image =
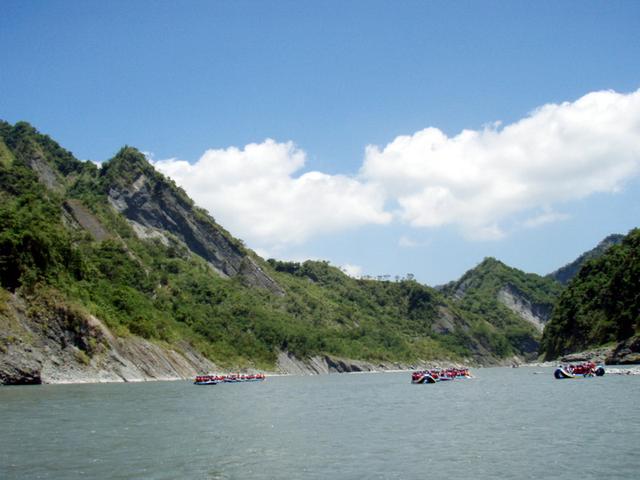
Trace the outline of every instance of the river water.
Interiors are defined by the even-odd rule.
[[[157,382],[134,384],[68,385],[0,387],[0,479],[135,479],[528,479],[639,479],[640,471],[640,376],[618,376],[573,380],[554,380],[550,368],[490,368],[474,370],[476,378],[432,385],[410,385],[410,373],[351,374],[316,376],[271,377],[260,383],[195,386],[187,382]]]

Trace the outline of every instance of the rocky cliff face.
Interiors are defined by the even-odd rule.
[[[180,350],[149,341],[133,335],[122,338],[117,337],[98,319],[79,310],[57,303],[55,299],[24,298],[14,293],[5,298],[0,313],[0,384],[82,383],[89,382],[124,382],[191,378],[198,373],[216,371],[217,367],[185,343]]]
[[[341,373],[375,372],[424,369],[431,368],[441,368],[469,366],[471,362],[459,363],[447,361],[436,361],[411,363],[393,362],[379,362],[375,363],[342,358],[328,355],[319,355],[303,360],[297,358],[288,352],[280,352],[278,359],[278,371],[285,374],[306,375]]]
[[[637,335],[619,343],[616,346],[607,357],[604,361],[608,364],[640,364],[640,336]]]
[[[529,274],[510,267],[492,258],[487,258],[477,266],[464,274],[459,280],[440,287],[441,291],[462,304],[484,302],[486,307],[492,304],[506,307],[519,318],[534,326],[540,333],[551,316],[553,303],[561,291],[561,286],[551,279],[546,279],[534,274]]]
[[[530,323],[542,334],[544,327],[549,320],[552,312],[552,305],[547,303],[536,303],[531,301],[526,295],[513,285],[507,284],[498,291],[497,300],[508,308],[514,313],[526,321]]]
[[[117,177],[117,181],[106,181],[105,186],[110,204],[128,219],[140,237],[173,235],[187,246],[189,250],[205,259],[221,275],[227,277],[241,277],[246,284],[267,289],[282,296],[283,291],[276,282],[265,273],[241,244],[214,222],[208,214],[194,206],[192,201],[166,179],[156,172],[138,152],[126,151],[120,157],[112,160],[113,164],[105,167],[108,172],[107,179]]]

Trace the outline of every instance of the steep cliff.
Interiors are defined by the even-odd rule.
[[[275,293],[283,294],[282,289],[257,264],[243,245],[220,226],[204,211],[196,207],[183,191],[153,168],[139,151],[126,146],[111,160],[103,166],[100,172],[100,183],[111,205],[128,219],[137,235],[143,238],[150,235],[149,231],[158,233],[161,239],[167,232],[182,240],[189,250],[207,260],[220,275],[228,277],[240,276],[248,285],[266,288]]]
[[[150,341],[137,336],[116,337],[101,321],[78,306],[71,305],[56,292],[48,289],[40,289],[27,295],[2,293],[0,308],[0,384],[80,383],[89,382],[139,381],[190,378],[200,372],[214,371],[218,368],[187,343],[171,346]]]

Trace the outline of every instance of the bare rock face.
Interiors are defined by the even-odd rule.
[[[60,174],[55,172],[54,170],[44,157],[41,152],[36,151],[29,157],[29,165],[36,173],[41,183],[51,190],[59,193],[64,190],[63,184],[60,178]]]
[[[429,368],[467,367],[475,363],[472,359],[467,359],[462,363],[447,361],[421,361],[411,364],[396,362],[379,362],[375,363],[326,355],[318,355],[303,359],[297,358],[289,352],[280,351],[278,357],[277,368],[279,373],[285,374],[304,375],[309,375],[339,373],[376,372],[424,369]]]
[[[30,351],[22,351],[12,346],[4,346],[4,352],[0,351],[0,385],[30,385],[42,383],[41,373],[42,367],[42,359],[38,352]]]
[[[155,380],[170,380],[190,378],[198,374],[216,371],[218,367],[185,343],[179,346],[179,351],[136,336],[116,338],[99,319],[62,305],[38,304],[35,309],[32,302],[27,302],[13,294],[0,313],[0,385],[21,385],[51,383],[129,382]]]
[[[507,284],[499,291],[497,297],[498,301],[504,305],[516,314],[533,325],[541,334],[552,313],[552,306],[548,304],[540,304],[531,302],[525,295],[512,285]]]
[[[74,221],[90,234],[96,241],[102,241],[111,238],[112,236],[96,217],[79,201],[74,199],[68,199],[64,204],[64,208],[67,213],[70,214]]]
[[[640,336],[634,336],[618,343],[617,345],[594,348],[584,351],[571,353],[560,357],[560,361],[565,362],[577,362],[592,361],[596,363],[604,363],[607,365],[635,365],[640,364]]]
[[[612,348],[608,347],[598,348],[580,352],[576,352],[569,354],[563,356],[559,359],[561,363],[570,363],[585,362],[590,361],[599,364],[605,362],[605,358],[610,356],[612,352]]]
[[[605,360],[605,364],[618,364],[623,365],[636,364],[640,364],[640,336],[635,336],[624,341],[618,344],[615,348]]]
[[[143,172],[130,186],[114,185],[108,192],[109,200],[112,206],[138,227],[134,229],[140,236],[141,227],[158,232],[168,232],[178,238],[194,253],[208,261],[221,276],[228,277],[240,276],[246,284],[268,289],[274,293],[282,295],[283,291],[276,282],[267,275],[246,252],[242,245],[214,222],[207,214],[193,206],[186,197],[176,194],[175,188],[166,181],[148,178]]]
[[[438,306],[438,315],[435,320],[431,327],[434,332],[441,334],[449,334],[454,332],[456,327],[456,319],[452,313],[446,308],[442,306]],[[461,325],[462,328],[466,327],[466,325]]]

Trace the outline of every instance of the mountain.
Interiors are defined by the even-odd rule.
[[[488,322],[507,344],[514,350],[531,357],[537,353],[538,343],[543,330],[551,315],[554,304],[562,289],[561,285],[554,280],[534,274],[528,274],[507,265],[493,258],[486,258],[479,265],[465,273],[459,280],[441,287],[441,292],[453,301],[459,308]]]
[[[353,279],[325,262],[295,263],[263,260],[223,228],[169,179],[157,172],[137,149],[125,146],[110,160],[100,166],[79,160],[47,136],[23,122],[12,125],[0,121],[0,383],[136,380],[183,377],[224,368],[254,368],[274,370],[342,371],[418,364],[437,360],[494,364],[534,351],[535,328],[507,311],[505,318],[484,318],[482,310],[414,281],[391,282]],[[506,300],[517,297],[509,288],[502,293]],[[525,308],[513,300],[514,308]]]
[[[640,230],[634,229],[617,244],[609,247],[600,257],[587,261],[561,294],[550,321],[546,327],[542,341],[542,349],[547,359],[553,359],[565,354],[609,344],[614,346],[614,358],[610,361],[615,362],[618,357],[630,355],[629,361],[640,361],[640,288]]]
[[[197,373],[235,369],[257,369],[286,372],[352,371],[425,365],[440,361],[492,365],[536,357],[541,334],[564,287],[552,278],[527,274],[489,257],[457,281],[436,289],[408,280],[394,282],[351,278],[327,262],[309,261],[301,263],[262,259],[217,223],[209,213],[197,207],[182,189],[155,169],[136,148],[125,147],[103,165],[80,161],[53,140],[22,121],[14,125],[0,121],[0,383],[24,383],[139,380],[188,377]],[[576,333],[561,318],[569,307],[562,293],[560,312],[545,330],[543,341],[548,355],[600,341],[600,337],[582,341],[566,340]],[[581,278],[593,262],[587,262],[576,278]],[[619,348],[635,349],[633,341]],[[606,329],[606,321],[594,330]]]
[[[623,239],[625,235],[613,234],[608,236],[603,240],[594,248],[580,255],[576,260],[547,275],[547,277],[551,278],[565,285],[574,277],[575,277],[583,265],[590,260],[601,257],[611,246],[619,244]]]

